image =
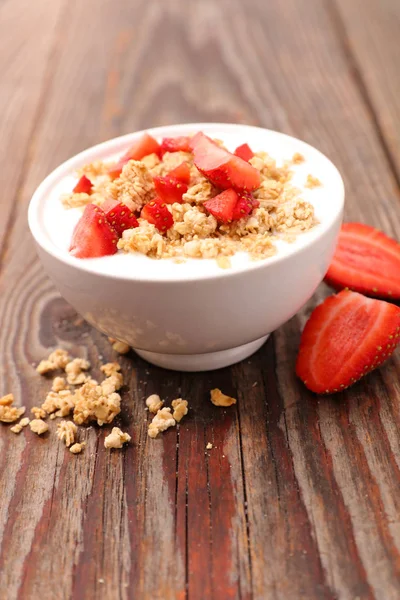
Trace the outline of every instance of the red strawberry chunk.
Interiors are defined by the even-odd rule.
[[[117,251],[118,236],[115,230],[109,223],[103,210],[94,204],[88,204],[85,208],[84,212],[77,224],[74,230],[69,250],[72,255],[79,258],[92,258],[115,254]]]
[[[248,215],[252,212],[253,208],[253,204],[251,195],[239,195],[237,203],[233,211],[232,220],[238,220]]]
[[[218,222],[225,223],[230,223],[233,219],[234,210],[240,198],[234,189],[228,189],[216,196],[204,202],[203,206],[216,218]]]
[[[172,204],[176,202],[182,203],[182,195],[187,192],[188,186],[175,177],[168,175],[164,177],[157,177],[157,176],[153,178],[156,192],[163,203]]]
[[[155,200],[150,202],[143,207],[141,213],[141,217],[145,219],[150,223],[154,224],[159,231],[163,233],[172,227],[173,223],[173,218],[166,205],[160,198],[156,198]]]
[[[400,244],[375,228],[358,223],[345,223],[342,227],[337,248],[331,264],[325,278],[326,282],[336,289],[348,288],[370,296],[392,299],[400,299]]]
[[[339,391],[351,385],[384,362],[393,352],[400,340],[400,308],[384,301],[367,298],[360,294],[344,289],[339,294],[328,298],[314,310],[303,331],[296,366],[296,373],[309,389],[318,393],[330,393]]]
[[[112,201],[108,200],[103,206],[106,217],[109,222],[113,227],[119,236],[121,236],[124,230],[138,227],[139,224],[135,215],[126,205],[121,202]]]
[[[112,180],[116,179],[117,178],[121,175],[122,170],[124,166],[128,161],[129,160],[125,160],[123,161],[122,159],[116,163],[108,168],[107,173]]]
[[[130,160],[141,160],[143,157],[153,153],[160,155],[161,149],[159,144],[152,136],[145,132],[138,140],[136,140],[126,153],[121,157],[121,160],[126,162]]]
[[[167,174],[171,177],[174,177],[183,183],[188,184],[190,183],[190,170],[189,165],[185,162],[183,162]]]
[[[73,193],[84,193],[91,194],[93,185],[89,178],[85,175],[82,175],[77,183],[73,189]]]
[[[254,154],[251,149],[247,143],[246,143],[237,147],[234,153],[237,156],[248,162],[251,158],[253,158]]]
[[[233,188],[238,191],[253,190],[259,187],[261,182],[260,173],[246,161],[222,148],[201,132],[198,132],[191,140],[191,144],[193,149],[195,166],[213,183],[218,187],[225,189]]]
[[[168,152],[175,152],[180,151],[187,152],[191,152],[190,142],[190,138],[186,136],[178,136],[176,137],[166,137],[162,139],[161,146],[161,156]]]

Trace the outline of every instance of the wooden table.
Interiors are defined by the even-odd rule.
[[[273,334],[267,344],[247,362],[210,374],[181,374],[153,368],[132,354],[120,360],[128,382],[119,423],[134,439],[125,451],[105,451],[103,442],[106,432],[94,426],[85,430],[86,452],[74,458],[52,434],[43,440],[27,431],[16,437],[4,425],[0,429],[0,600],[117,599],[250,599],[265,600],[364,599],[396,600],[400,598],[400,354],[347,392],[317,399],[295,379],[294,364],[301,328],[314,305],[331,292],[323,285],[302,312]],[[97,370],[101,359],[116,359],[105,337],[90,328],[58,294],[38,263],[27,225],[27,206],[32,192],[44,176],[65,158],[95,143],[140,128],[185,121],[223,121],[256,124],[298,136],[325,151],[343,172],[347,191],[346,218],[376,225],[395,238],[400,236],[399,186],[400,170],[400,3],[396,0],[152,0],[0,0],[0,252],[0,393],[13,392],[27,407],[40,403],[49,385],[37,375],[33,366],[54,347],[63,346],[76,355],[88,357]],[[170,400],[178,395],[190,399],[191,413],[180,425],[155,440],[148,439],[144,398],[153,391]],[[212,407],[207,392],[217,386],[239,398],[236,407],[225,410]]]

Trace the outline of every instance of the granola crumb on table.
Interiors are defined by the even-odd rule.
[[[80,443],[76,443],[72,445],[69,449],[69,451],[73,454],[77,454],[81,453],[85,446],[86,446],[86,442],[82,442]]]
[[[10,431],[17,434],[21,432],[23,428],[24,428],[29,424],[30,420],[30,419],[26,417],[22,419],[17,423],[17,424],[11,427],[10,426]]]
[[[25,412],[25,407],[19,407],[13,406],[14,398],[13,394],[8,394],[0,399],[0,422],[11,423],[17,421]]]
[[[209,450],[213,448],[213,444],[209,442],[208,442],[206,446],[206,449]]]
[[[67,380],[68,384],[75,385],[79,385],[85,383],[89,377],[84,371],[86,371],[90,368],[90,364],[87,360],[80,358],[75,358],[65,366],[65,372],[67,376]]]
[[[117,373],[121,370],[121,366],[116,362],[111,362],[109,363],[103,364],[100,368],[100,370],[107,376],[105,377],[109,377]]]
[[[61,349],[57,349],[51,353],[47,359],[41,361],[37,367],[37,372],[41,374],[45,374],[52,371],[60,369],[65,369],[66,366],[71,359],[67,351]]]
[[[167,407],[160,409],[154,417],[148,428],[148,434],[151,438],[155,438],[159,433],[164,431],[170,427],[175,426],[176,422],[171,413],[171,408]]]
[[[151,413],[155,414],[162,408],[164,403],[160,398],[160,396],[156,394],[151,394],[146,400],[146,405]]]
[[[77,431],[77,426],[71,421],[62,420],[57,426],[57,436],[61,441],[65,441],[66,446],[68,447],[74,444]]]
[[[68,385],[66,379],[63,377],[58,376],[53,379],[52,387],[52,391],[57,392],[68,389]]]
[[[41,435],[48,431],[50,429],[49,428],[48,424],[41,419],[34,419],[30,421],[29,426],[32,432],[36,433],[37,435]]]
[[[34,407],[31,408],[31,413],[34,415],[35,419],[44,419],[48,416],[46,411],[43,408],[34,406]]]
[[[180,422],[183,417],[188,413],[188,403],[187,401],[182,399],[183,398],[180,398],[173,400],[171,404],[173,409],[173,418],[174,418],[176,422]]]
[[[115,351],[120,354],[124,354],[128,353],[131,349],[129,345],[121,341],[109,337],[108,339],[112,346]]]
[[[109,435],[105,438],[104,443],[105,448],[109,449],[113,448],[115,449],[119,449],[123,447],[124,443],[128,443],[131,439],[131,436],[127,433],[123,433],[120,428],[114,427]]]
[[[216,388],[212,390],[211,390],[210,394],[211,398],[211,402],[216,406],[228,407],[234,404],[238,401],[234,398],[226,395],[222,393],[220,389]]]

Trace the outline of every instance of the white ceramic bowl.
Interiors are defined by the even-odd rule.
[[[123,152],[142,132],[125,135],[88,149],[62,164],[43,181],[34,194],[29,207],[29,225],[36,242],[39,255],[45,269],[63,296],[88,322],[107,335],[127,342],[144,358],[152,363],[169,369],[199,371],[220,368],[242,360],[258,350],[269,334],[293,316],[311,296],[325,275],[334,251],[342,218],[344,199],[344,186],[339,172],[327,158],[314,148],[294,138],[273,131],[242,125],[207,123],[163,127],[147,130],[155,137],[186,135],[200,130],[213,137],[223,139],[230,150],[247,141],[254,151],[265,150],[278,160],[291,158],[296,151],[303,154],[307,162],[295,168],[294,184],[304,185],[307,174],[311,173],[322,181],[323,186],[312,190],[304,189],[303,197],[312,203],[320,223],[309,231],[299,235],[293,244],[279,239],[277,255],[258,262],[251,261],[246,253],[239,253],[233,257],[231,269],[221,270],[215,260],[191,259],[184,264],[176,264],[171,259],[155,260],[142,255],[122,254],[96,259],[76,259],[67,252],[73,228],[81,213],[76,209],[67,212],[61,205],[60,194],[72,190],[75,168],[98,159],[111,159]]]

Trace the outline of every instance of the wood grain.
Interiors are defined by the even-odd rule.
[[[81,432],[88,445],[82,455],[73,457],[55,440],[54,431],[40,440],[28,431],[14,437],[5,426],[0,428],[0,599],[18,599],[236,599],[277,600],[362,599],[395,600],[400,597],[400,442],[400,354],[345,394],[317,399],[295,379],[293,368],[300,332],[311,309],[330,291],[323,285],[301,313],[277,331],[253,358],[229,369],[203,374],[172,373],[150,366],[133,354],[120,359],[127,384],[123,391],[123,411],[116,423],[131,434],[132,442],[123,452],[104,450],[105,431],[93,426]],[[344,173],[347,192],[346,218],[376,224],[391,235],[400,237],[397,159],[399,137],[390,133],[398,107],[393,92],[400,87],[391,45],[396,36],[388,14],[398,8],[390,1],[368,0],[360,24],[380,39],[379,55],[367,52],[365,35],[352,17],[363,9],[358,1],[329,3],[318,0],[169,2],[111,1],[60,2],[16,0],[0,3],[0,97],[3,164],[0,235],[3,245],[0,281],[0,393],[12,391],[25,406],[37,405],[51,384],[36,374],[33,366],[53,347],[61,346],[92,361],[94,377],[99,375],[99,364],[116,356],[105,338],[79,319],[46,278],[35,256],[25,217],[29,197],[42,178],[68,156],[98,141],[135,129],[174,122],[215,120],[252,123],[295,134],[326,152]],[[148,439],[144,398],[155,391],[169,401],[181,395],[190,401],[190,412],[181,425],[155,440]],[[239,398],[237,406],[224,410],[212,406],[208,398],[213,386]],[[393,94],[387,109],[381,89]],[[380,72],[387,61],[391,82]]]

